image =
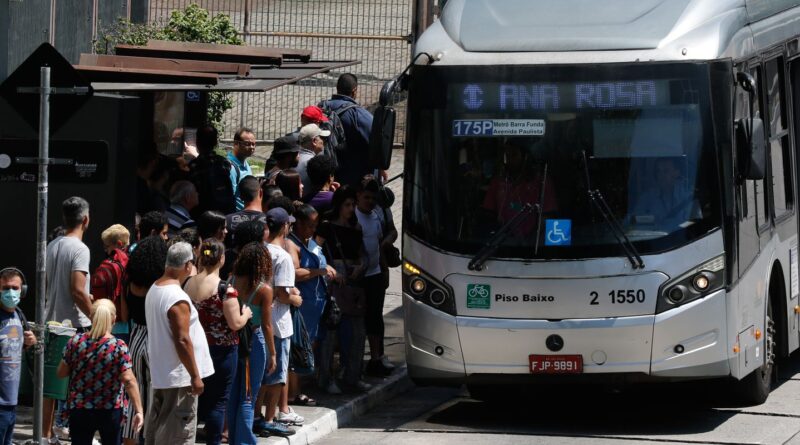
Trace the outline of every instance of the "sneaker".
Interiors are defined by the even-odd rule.
[[[380,360],[381,360],[381,364],[386,368],[390,370],[394,370],[396,366],[391,363],[386,355],[383,355]]]
[[[363,381],[364,380],[360,380],[353,384],[346,384],[346,388],[348,389],[357,391],[362,392],[366,392],[372,389],[372,385]]]
[[[93,438],[92,441],[92,445],[102,445],[102,443],[95,438]]]
[[[254,434],[259,435],[266,427],[268,423],[263,417],[255,417],[253,423],[253,427],[252,429]]]
[[[70,432],[68,427],[54,425],[52,429],[53,435],[57,438],[61,440],[69,440],[70,438]]]
[[[58,437],[56,436],[51,436],[48,440],[48,444],[51,445],[60,445],[61,443]]]
[[[277,411],[276,420],[278,422],[289,425],[302,425],[305,419],[294,411],[292,407],[290,406],[287,413],[285,413],[279,410]]]
[[[379,377],[384,377],[388,376],[392,373],[392,369],[390,369],[384,366],[381,360],[369,360],[365,372],[367,375]]]
[[[331,382],[325,389],[327,393],[333,395],[337,395],[342,394],[342,391],[336,383],[337,382]]]
[[[295,431],[280,423],[272,422],[268,422],[264,424],[264,429],[260,431],[259,436],[263,437],[268,436],[272,436],[287,437],[295,434]]]

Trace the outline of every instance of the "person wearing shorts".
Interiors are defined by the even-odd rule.
[[[290,337],[282,338],[274,337],[276,353],[276,368],[274,372],[270,373],[265,373],[262,381],[262,385],[287,385],[289,363],[290,343]]]
[[[273,421],[277,413],[282,422],[298,425],[303,423],[304,419],[295,413],[288,405],[288,387],[286,386],[288,375],[289,345],[293,330],[290,306],[301,307],[302,299],[294,287],[295,271],[292,259],[288,252],[283,248],[286,244],[291,225],[296,220],[282,208],[275,208],[268,211],[266,215],[269,234],[267,246],[272,260],[273,273],[271,283],[274,294],[272,305],[272,323],[276,354],[276,369],[271,373],[265,373],[263,381],[261,398],[266,408],[265,417],[254,421],[254,429],[273,435],[289,435],[287,428]],[[281,414],[275,412],[280,400]]]

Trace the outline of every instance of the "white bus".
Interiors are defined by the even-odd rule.
[[[416,42],[414,64],[385,90],[408,89],[403,226],[403,303],[408,373],[421,384],[466,384],[477,396],[504,384],[593,380],[634,381],[731,378],[744,401],[761,404],[769,395],[775,360],[798,349],[798,189],[800,110],[800,1],[796,0],[448,0],[441,17]]]

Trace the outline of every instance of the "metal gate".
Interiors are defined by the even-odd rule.
[[[150,0],[150,22],[165,22],[173,9],[181,9],[190,3],[196,3],[213,14],[228,14],[247,45],[312,49],[312,59],[325,60],[361,60],[362,64],[345,69],[357,75],[359,80],[358,101],[368,108],[377,102],[380,89],[384,82],[404,69],[410,58],[409,42],[412,30],[412,0]],[[259,140],[271,140],[297,128],[302,107],[317,103],[335,92],[336,79],[340,73],[331,72],[265,93],[239,93],[234,99],[236,106],[225,115],[225,139],[230,139],[237,128],[243,126],[253,128]],[[399,103],[396,143],[405,144],[405,105]]]

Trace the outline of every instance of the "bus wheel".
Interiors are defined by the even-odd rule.
[[[750,405],[756,405],[764,403],[766,401],[771,389],[776,349],[775,344],[775,325],[773,317],[772,305],[768,298],[767,303],[767,308],[764,364],[743,379],[738,384],[738,398],[740,402]]]

